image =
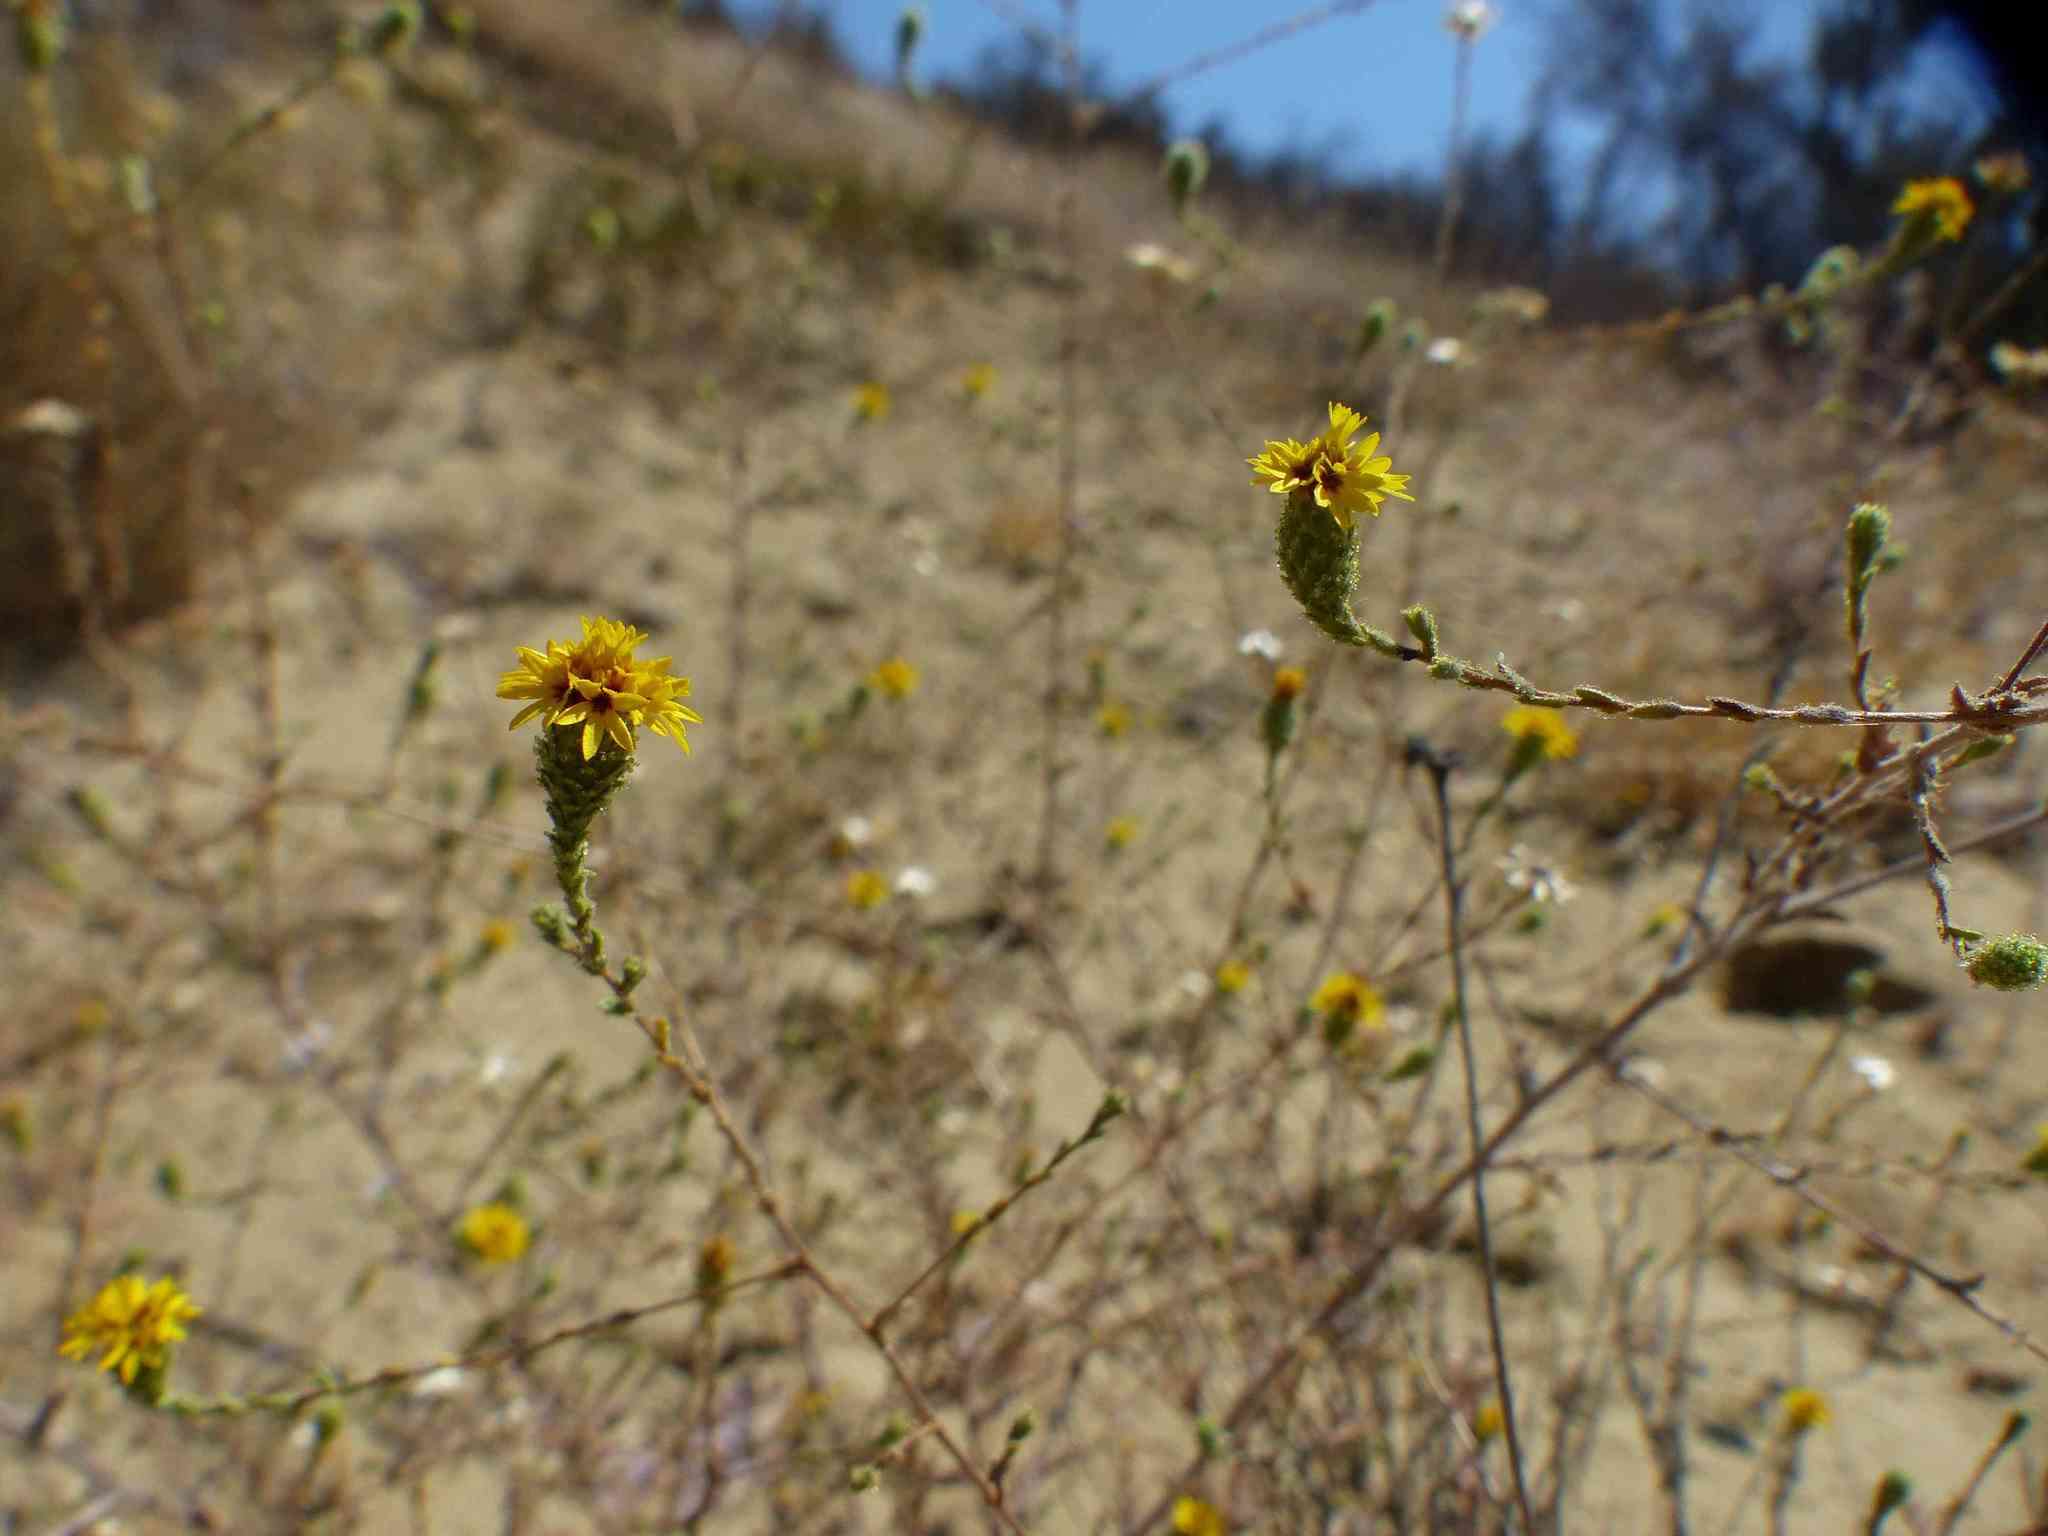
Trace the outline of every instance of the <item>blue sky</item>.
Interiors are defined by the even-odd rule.
[[[1336,19],[1167,89],[1162,98],[1176,131],[1191,131],[1212,117],[1224,119],[1238,145],[1259,153],[1290,146],[1330,154],[1338,174],[1438,171],[1442,165],[1451,107],[1454,40],[1444,28],[1444,0],[1373,0],[1361,13]],[[1083,57],[1103,65],[1114,88],[1130,89],[1209,51],[1226,47],[1305,9],[1310,0],[1081,0],[1080,26]],[[1496,0],[1500,23],[1477,44],[1473,70],[1474,127],[1512,135],[1525,121],[1530,91],[1545,60],[1545,16],[1573,0]],[[1050,30],[1058,26],[1057,0],[920,0],[929,20],[914,73],[923,80],[967,77],[983,49],[1014,32],[1013,16],[1027,16]],[[883,77],[892,70],[894,30],[903,0],[813,0],[832,20],[837,37],[863,71]],[[1812,6],[1808,0],[1752,0],[1760,50],[1794,60],[1803,53]],[[1937,113],[1967,112],[1977,95],[1966,66],[1953,53],[1934,48],[1924,62],[1926,100]],[[770,9],[758,1],[737,8],[749,15]]]

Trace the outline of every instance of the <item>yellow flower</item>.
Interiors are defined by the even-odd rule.
[[[1327,1020],[1343,1022],[1346,1035],[1355,1027],[1377,1028],[1383,1023],[1385,1011],[1384,999],[1365,981],[1351,972],[1335,972],[1326,977],[1310,1000],[1310,1009]]]
[[[872,672],[868,679],[869,686],[889,699],[905,699],[915,692],[921,678],[915,667],[900,656],[885,661]]]
[[[718,1234],[707,1240],[700,1248],[697,1272],[698,1289],[712,1296],[718,1296],[725,1290],[737,1259],[737,1247],[728,1236]]]
[[[1520,744],[1531,742],[1533,754],[1552,760],[1569,759],[1577,753],[1578,739],[1557,710],[1524,705],[1511,709],[1502,721],[1502,728]]]
[[[1498,1400],[1488,1400],[1474,1414],[1471,1427],[1475,1438],[1482,1444],[1500,1434],[1504,1426],[1504,1415]]]
[[[1229,960],[1218,966],[1213,979],[1217,991],[1226,995],[1235,995],[1242,992],[1250,982],[1252,973],[1250,967],[1241,961]]]
[[[878,422],[886,419],[890,414],[892,403],[890,392],[886,386],[875,380],[861,384],[854,392],[852,402],[854,412],[858,420],[865,422]]]
[[[984,1218],[981,1212],[966,1207],[954,1212],[950,1219],[950,1227],[954,1237],[965,1237],[981,1228],[984,1223]]]
[[[973,365],[966,370],[962,379],[963,392],[969,401],[981,399],[994,385],[997,375],[994,365],[984,362]]]
[[[1133,720],[1128,708],[1121,703],[1109,702],[1102,705],[1095,716],[1099,731],[1105,736],[1115,738],[1125,735]]]
[[[1799,1436],[1831,1422],[1831,1412],[1825,1397],[1817,1390],[1801,1387],[1787,1391],[1781,1400],[1781,1414],[1784,1433],[1791,1436]]]
[[[1962,236],[1974,215],[1974,207],[1962,183],[1954,178],[1944,177],[1908,181],[1890,211],[1909,219],[1922,216],[1932,220],[1936,240],[1958,241]]]
[[[581,754],[588,761],[606,740],[628,755],[636,749],[635,728],[642,726],[674,740],[686,753],[690,750],[684,727],[702,718],[680,701],[690,695],[690,679],[670,676],[671,658],[638,661],[632,653],[648,634],[617,620],[583,618],[583,637],[575,643],[549,641],[544,651],[518,646],[521,668],[502,674],[495,691],[500,698],[529,701],[509,723],[513,730],[538,716],[544,728],[581,728]]]
[[[1227,1536],[1228,1528],[1220,1512],[1213,1506],[1199,1499],[1184,1496],[1176,1500],[1171,1513],[1172,1528],[1177,1536]]]
[[[169,1345],[188,1337],[183,1325],[202,1312],[169,1276],[147,1285],[138,1275],[124,1274],[109,1282],[86,1304],[65,1321],[59,1352],[65,1358],[81,1360],[96,1352],[101,1354],[96,1368],[116,1373],[124,1384],[133,1383],[140,1371],[160,1371],[167,1365]]]
[[[1415,500],[1405,489],[1410,476],[1389,473],[1390,457],[1372,457],[1381,437],[1377,432],[1355,445],[1348,440],[1364,425],[1365,417],[1345,406],[1332,401],[1328,407],[1330,425],[1321,435],[1305,443],[1290,439],[1270,440],[1261,454],[1246,461],[1255,471],[1254,485],[1265,479],[1272,494],[1308,494],[1347,530],[1353,527],[1356,515],[1366,511],[1376,517],[1386,496]]]
[[[528,1250],[531,1234],[529,1224],[516,1209],[502,1202],[493,1202],[471,1208],[461,1219],[456,1232],[460,1240],[478,1259],[488,1264],[501,1264],[516,1261]]]
[[[1276,668],[1272,681],[1272,696],[1279,699],[1293,699],[1298,697],[1306,690],[1307,676],[1304,669],[1289,666]]]
[[[852,873],[846,884],[846,897],[850,905],[860,910],[869,910],[881,904],[888,897],[888,884],[879,873],[869,868]]]
[[[1112,850],[1122,850],[1135,840],[1140,829],[1137,820],[1127,817],[1119,817],[1111,820],[1105,830],[1105,842]]]

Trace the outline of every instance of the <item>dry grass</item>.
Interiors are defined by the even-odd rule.
[[[1859,1529],[1881,1475],[1907,1470],[1919,1491],[1901,1519],[1940,1529],[1941,1512],[2031,1388],[2045,1325],[2024,1159],[2047,1058],[2024,998],[1971,987],[1931,930],[1903,801],[1828,826],[1814,884],[1906,861],[1781,935],[1803,959],[1717,963],[1658,996],[1706,870],[1718,922],[1786,824],[1741,770],[1772,730],[1773,769],[1796,790],[1827,784],[1856,733],[1728,722],[1580,719],[1580,754],[1505,785],[1507,702],[1330,646],[1292,611],[1243,460],[1332,398],[1365,408],[1416,480],[1367,532],[1362,613],[1427,603],[1451,651],[1630,696],[1849,696],[1839,552],[1846,509],[1889,502],[1910,558],[1871,598],[1880,673],[1897,673],[1901,708],[1989,685],[2040,620],[2038,418],[1989,398],[1937,426],[1889,435],[1911,358],[1870,368],[1858,415],[1822,414],[1826,366],[1755,343],[1749,329],[1650,340],[1468,325],[1474,294],[1397,259],[1234,214],[1233,263],[1175,223],[1152,166],[1085,154],[1064,246],[1055,162],[923,107],[644,14],[488,0],[475,41],[426,36],[392,61],[356,57],[160,216],[80,248],[54,224],[34,145],[8,142],[3,413],[78,401],[112,453],[98,499],[47,515],[122,572],[131,601],[89,582],[31,631],[18,613],[0,811],[16,1005],[0,1025],[0,1511],[27,1530],[1166,1529],[1175,1500],[1199,1497],[1239,1531],[1511,1530],[1489,1292],[1500,1304],[1528,1494],[1574,1531]],[[613,989],[547,947],[525,913],[556,898],[526,736],[491,693],[515,646],[629,619],[674,654],[704,717],[688,761],[655,742],[600,829],[594,888]],[[252,30],[217,85],[155,95],[179,39],[88,40],[56,80],[79,208],[99,220],[115,183],[89,168],[138,147],[162,186],[321,65],[322,42],[288,16]],[[247,1416],[150,1414],[54,1353],[60,1320],[131,1254],[206,1306],[172,1384],[195,1396],[281,1397]],[[1431,779],[1413,743],[1461,755],[1449,782],[1464,904],[1459,934],[1490,1155],[1488,1224],[1472,1215]],[[1984,931],[2040,926],[2039,867],[2018,833],[1954,869],[1958,918]],[[1970,767],[1941,803],[1958,846],[2041,802],[2023,749]],[[1352,360],[1361,295],[1469,339],[1454,369],[1398,352]],[[1306,1000],[1331,971],[1367,977],[1385,1001],[1387,1038],[1335,1046]],[[1729,1004],[1758,972],[1810,982],[1853,940],[1870,990],[1832,973],[1810,1017]],[[519,1263],[467,1260],[451,1233],[480,1201],[515,1202],[536,1240]],[[1271,667],[1239,638],[1269,628],[1311,676],[1297,733],[1270,761]],[[2041,1520],[2024,1441],[1971,1505],[1984,1528]],[[846,900],[849,875],[916,868],[936,886],[868,910]],[[1787,1437],[1778,1405],[1791,1386],[1820,1389],[1833,1422]],[[1198,264],[1190,283],[1128,264],[1141,240]],[[1502,870],[1568,870],[1576,898],[1550,903]],[[863,686],[900,654],[919,686],[892,701]],[[1067,658],[1046,730],[1051,615]],[[866,382],[888,386],[887,420],[856,423]],[[1063,327],[1074,335],[1078,412],[1064,411]],[[1127,1111],[1078,1149],[1106,1093]]]

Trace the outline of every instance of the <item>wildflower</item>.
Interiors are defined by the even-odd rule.
[[[1213,978],[1215,990],[1225,995],[1235,995],[1241,993],[1249,984],[1252,973],[1250,967],[1238,960],[1229,960],[1218,966]]]
[[[1227,1536],[1228,1528],[1221,1513],[1213,1506],[1199,1499],[1183,1495],[1175,1501],[1171,1515],[1172,1530],[1179,1536]]]
[[[1119,738],[1126,734],[1132,722],[1131,712],[1125,705],[1112,701],[1103,704],[1097,712],[1096,721],[1099,730],[1106,737]]]
[[[1500,17],[1497,8],[1485,0],[1460,0],[1448,8],[1445,18],[1445,27],[1462,41],[1469,42],[1475,41],[1496,25]]]
[[[511,923],[503,919],[491,919],[484,923],[479,933],[479,944],[484,951],[495,954],[503,951],[513,943],[516,936],[516,930]]]
[[[1300,697],[1307,687],[1307,675],[1304,669],[1293,667],[1280,667],[1275,670],[1272,681],[1272,696],[1276,699],[1290,700]]]
[[[1504,1413],[1498,1400],[1488,1399],[1474,1414],[1471,1425],[1474,1436],[1482,1444],[1502,1433],[1504,1426]]]
[[[1246,632],[1240,639],[1237,648],[1240,655],[1255,656],[1270,661],[1277,661],[1283,649],[1281,640],[1269,630],[1261,628]]]
[[[997,373],[992,364],[984,362],[970,366],[962,376],[962,390],[966,398],[971,401],[979,400],[987,394],[996,381]]]
[[[488,1087],[502,1080],[511,1073],[514,1067],[514,1058],[505,1052],[491,1052],[484,1059],[478,1068],[478,1079],[481,1084]]]
[[[458,1225],[457,1235],[461,1243],[477,1258],[487,1264],[503,1264],[516,1261],[528,1250],[531,1234],[529,1225],[521,1213],[505,1202],[493,1202],[473,1207],[465,1213]]]
[[[1518,757],[1526,751],[1532,757],[1554,760],[1569,759],[1576,754],[1579,739],[1556,710],[1524,705],[1511,709],[1502,721],[1502,728],[1516,740]]]
[[[886,386],[876,381],[869,381],[860,385],[853,393],[852,406],[857,420],[864,422],[879,422],[887,419],[892,408],[891,394]]]
[[[898,896],[914,900],[929,896],[936,890],[936,880],[929,870],[921,866],[912,865],[900,870],[894,884],[894,891]]]
[[[1255,471],[1254,486],[1264,479],[1273,494],[1288,495],[1300,492],[1331,513],[1342,529],[1352,529],[1357,513],[1368,512],[1376,517],[1386,495],[1414,501],[1405,488],[1410,476],[1389,473],[1390,457],[1372,457],[1381,437],[1377,432],[1355,445],[1349,439],[1364,425],[1365,417],[1343,405],[1332,401],[1328,407],[1330,426],[1319,436],[1305,443],[1289,439],[1270,440],[1262,453],[1246,461]]]
[[[170,1276],[147,1284],[136,1274],[124,1274],[107,1283],[93,1298],[65,1321],[59,1354],[78,1361],[99,1352],[96,1368],[116,1374],[124,1385],[133,1385],[141,1372],[159,1376],[167,1365],[171,1345],[188,1337],[184,1325],[202,1311]]]
[[[1909,221],[1924,219],[1930,222],[1935,240],[1959,241],[1974,215],[1974,208],[1962,184],[1954,178],[1943,177],[1908,181],[1890,210]]]
[[[1561,906],[1569,903],[1577,894],[1575,886],[1562,872],[1533,858],[1524,845],[1516,844],[1496,864],[1502,869],[1504,882],[1511,888],[1524,892],[1532,903]]]
[[[1463,343],[1456,337],[1440,337],[1430,342],[1425,350],[1425,359],[1433,365],[1450,367],[1463,362],[1464,352]]]
[[[1828,1402],[1820,1392],[1811,1388],[1800,1387],[1787,1391],[1781,1400],[1781,1418],[1783,1433],[1789,1436],[1801,1436],[1814,1429],[1831,1423],[1831,1412]]]
[[[1385,1004],[1379,993],[1361,978],[1350,972],[1335,972],[1326,977],[1311,997],[1311,1011],[1322,1018],[1325,1041],[1334,1048],[1346,1045],[1361,1028],[1367,1031],[1382,1031],[1385,1027]]]
[[[888,887],[882,876],[872,869],[863,869],[850,874],[845,888],[847,902],[858,910],[869,910],[879,905],[888,897]]]
[[[1852,1057],[1849,1064],[1851,1070],[1865,1085],[1872,1094],[1885,1092],[1896,1081],[1896,1071],[1892,1064],[1883,1057],[1872,1055],[1858,1055]]]
[[[502,674],[495,691],[501,699],[528,701],[509,724],[512,730],[538,717],[544,729],[581,727],[581,753],[587,762],[607,740],[626,756],[636,751],[635,729],[642,726],[671,739],[687,753],[686,725],[702,718],[680,701],[690,694],[690,679],[670,676],[671,658],[640,661],[632,653],[648,634],[616,620],[584,618],[582,638],[573,644],[549,640],[545,650],[517,647],[521,668]]]
[[[950,1229],[955,1237],[966,1237],[979,1229],[985,1223],[981,1212],[967,1208],[962,1208],[954,1212],[950,1219]]]
[[[1105,842],[1110,849],[1120,851],[1126,848],[1138,836],[1139,824],[1134,819],[1127,817],[1117,817],[1110,821],[1105,830]]]
[[[885,661],[872,672],[868,679],[869,686],[887,698],[898,700],[907,698],[916,691],[921,678],[915,667],[906,660],[899,656]]]
[[[467,1388],[468,1373],[460,1366],[446,1365],[427,1371],[416,1380],[410,1390],[410,1395],[419,1398],[436,1398],[456,1395]]]
[[[834,831],[829,846],[830,852],[834,858],[844,858],[865,847],[872,841],[873,833],[871,822],[864,816],[854,815],[844,819]]]

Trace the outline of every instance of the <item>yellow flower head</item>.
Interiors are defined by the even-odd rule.
[[[1377,1027],[1383,1022],[1385,1010],[1384,1001],[1372,986],[1351,972],[1335,972],[1326,977],[1310,1000],[1311,1010],[1327,1019],[1340,1020],[1351,1026]]]
[[[889,894],[887,883],[879,873],[870,868],[854,872],[849,878],[846,885],[846,898],[850,905],[860,910],[869,910],[881,904]]]
[[[911,663],[899,656],[883,662],[868,677],[869,686],[887,698],[898,700],[907,698],[916,691],[920,680],[919,672]]]
[[[1242,992],[1249,984],[1252,974],[1250,967],[1243,962],[1231,959],[1218,966],[1213,979],[1216,990],[1225,995],[1235,995]]]
[[[99,1352],[98,1369],[116,1373],[124,1384],[133,1383],[140,1371],[161,1371],[167,1363],[170,1345],[187,1337],[184,1324],[202,1313],[172,1278],[166,1277],[147,1285],[138,1275],[126,1274],[113,1279],[65,1322],[59,1352],[64,1358],[81,1359]]]
[[[648,634],[616,620],[583,618],[583,637],[577,642],[548,641],[545,651],[519,646],[520,668],[502,674],[495,691],[500,698],[528,701],[509,724],[513,730],[538,716],[544,728],[580,728],[582,756],[588,761],[606,740],[628,755],[636,749],[636,729],[641,726],[673,740],[688,754],[685,725],[703,720],[681,701],[690,695],[690,679],[670,676],[671,657],[638,661],[632,653]]]
[[[1176,1500],[1171,1513],[1172,1530],[1179,1536],[1227,1536],[1228,1528],[1221,1513],[1213,1506],[1196,1498],[1184,1496]]]
[[[1132,722],[1131,711],[1124,705],[1114,701],[1103,704],[1097,711],[1096,720],[1098,729],[1105,737],[1118,738],[1126,734]]]
[[[1974,215],[1974,207],[1961,182],[1954,178],[1944,177],[1908,181],[1890,211],[1908,219],[1924,217],[1932,221],[1936,240],[1959,241]]]
[[[1120,817],[1110,820],[1105,830],[1105,843],[1113,850],[1121,850],[1129,846],[1136,838],[1140,829],[1137,820],[1127,817]]]
[[[854,412],[857,419],[864,422],[880,422],[889,416],[892,406],[891,393],[885,385],[876,381],[869,381],[859,386],[853,393],[852,402]]]
[[[1479,1407],[1473,1417],[1471,1426],[1475,1439],[1483,1443],[1501,1434],[1504,1426],[1504,1415],[1499,1401],[1490,1399]]]
[[[490,919],[483,924],[479,934],[479,943],[484,950],[490,953],[500,953],[515,941],[517,931],[513,924],[503,919]]]
[[[1290,439],[1270,440],[1262,453],[1246,461],[1255,470],[1254,486],[1265,480],[1271,493],[1281,495],[1304,494],[1331,513],[1342,528],[1351,529],[1359,512],[1378,516],[1382,501],[1389,495],[1413,502],[1415,498],[1405,490],[1409,475],[1389,473],[1390,457],[1373,455],[1381,439],[1377,432],[1355,445],[1349,440],[1364,424],[1365,418],[1348,407],[1332,401],[1328,407],[1330,425],[1321,435],[1305,443]]]
[[[1518,745],[1529,743],[1535,755],[1554,760],[1568,759],[1576,755],[1579,740],[1558,711],[1524,704],[1511,710],[1502,719],[1502,728],[1515,739]]]
[[[529,1224],[515,1208],[502,1202],[492,1202],[471,1208],[462,1218],[457,1229],[458,1240],[477,1258],[487,1264],[502,1264],[516,1261],[528,1250],[531,1236]]]
[[[1801,1387],[1787,1391],[1781,1401],[1781,1417],[1784,1434],[1798,1436],[1831,1423],[1831,1410],[1824,1396],[1817,1390]]]
[[[1279,699],[1296,699],[1306,690],[1307,676],[1305,669],[1289,666],[1275,668],[1272,681],[1272,696]]]
[[[962,379],[962,390],[968,400],[978,400],[987,394],[996,381],[997,373],[993,365],[985,362],[973,365],[966,370]]]

